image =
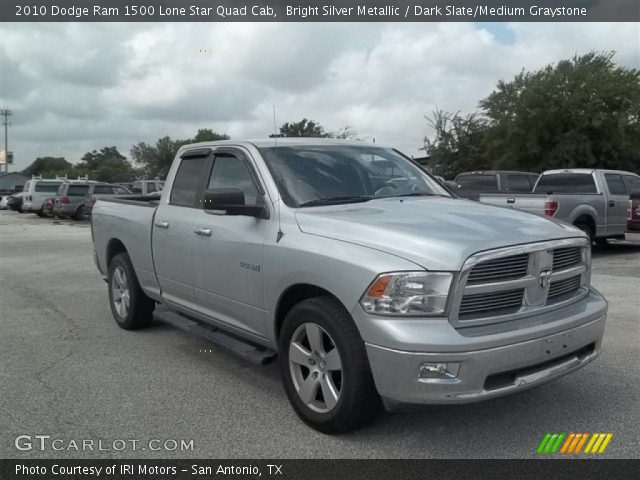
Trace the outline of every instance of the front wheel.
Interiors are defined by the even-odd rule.
[[[380,399],[376,390],[369,366],[364,344],[351,317],[340,303],[330,297],[317,297],[305,300],[293,307],[284,320],[279,340],[279,360],[284,387],[290,402],[300,418],[311,427],[324,433],[341,433],[361,427],[370,422],[380,408]]]
[[[146,296],[139,285],[134,269],[127,253],[120,253],[113,258],[109,266],[108,287],[110,305],[113,316],[119,326],[126,330],[132,330],[144,328],[151,322],[155,302]]]

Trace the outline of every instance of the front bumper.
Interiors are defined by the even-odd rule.
[[[366,348],[375,384],[388,410],[396,410],[408,405],[468,403],[496,397],[519,391],[548,382],[578,369],[596,358],[600,350],[604,331],[607,307],[606,302],[599,293],[592,291],[588,297],[575,304],[563,308],[566,316],[564,329],[559,327],[563,319],[545,324],[548,333],[524,340],[528,335],[525,329],[512,332],[512,342],[502,333],[499,345],[488,348],[468,349],[471,345],[489,345],[495,341],[491,336],[459,339],[452,336],[464,337],[458,333],[452,333],[450,345],[442,344],[431,350],[409,351],[386,347],[366,342]],[[459,363],[458,375],[454,378],[418,380],[419,367],[425,362],[434,363]],[[423,325],[428,329],[430,320],[423,319]]]

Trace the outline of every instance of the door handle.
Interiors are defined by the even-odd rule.
[[[169,227],[169,222],[165,221],[156,221],[155,224],[155,226],[159,228],[168,229]]]
[[[202,236],[210,237],[212,234],[212,232],[210,228],[207,228],[199,227],[194,230],[194,234]]]
[[[611,199],[608,203],[608,204],[610,207],[614,207],[616,204],[616,202],[612,200]]]

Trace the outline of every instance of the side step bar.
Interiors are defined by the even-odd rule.
[[[180,329],[206,339],[223,348],[237,355],[252,364],[262,366],[271,363],[277,355],[275,351],[246,342],[222,331],[208,324],[199,321],[175,311],[170,310],[163,308],[159,308],[154,311],[153,316],[156,319]]]

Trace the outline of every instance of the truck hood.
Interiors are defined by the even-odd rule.
[[[464,199],[437,197],[398,197],[372,200],[366,203],[302,208],[297,210],[295,215],[301,232],[326,237],[383,251],[404,258],[430,270],[459,271],[467,258],[477,252],[501,247],[554,239],[585,236],[582,232],[565,223],[510,209],[490,206]]]

